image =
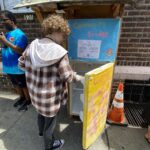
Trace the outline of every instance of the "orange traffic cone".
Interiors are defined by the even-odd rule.
[[[126,125],[126,122],[124,110],[124,96],[123,92],[124,94],[123,90],[124,92],[124,87],[123,83],[119,83],[118,89],[113,101],[112,105],[108,113],[107,121],[108,123],[122,125],[120,124],[125,125]]]

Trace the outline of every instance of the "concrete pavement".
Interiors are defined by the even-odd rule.
[[[32,105],[27,112],[18,112],[13,106],[14,100],[17,98],[10,95],[6,98],[0,98],[0,150],[43,150],[43,139],[40,137],[38,137],[38,133],[36,121],[37,121],[37,115]],[[150,150],[150,144],[147,143],[143,137],[147,129],[138,129],[128,128],[122,127],[108,126],[106,135],[106,131],[103,136],[98,138],[98,139],[88,150]],[[58,124],[56,130],[56,137],[60,137],[65,139],[66,143],[62,150],[82,150],[81,140],[82,138],[82,124],[78,121],[74,121],[68,117],[67,112],[65,107],[60,113],[58,120]],[[7,98],[10,97],[10,99]]]

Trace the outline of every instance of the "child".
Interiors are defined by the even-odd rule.
[[[67,21],[60,16],[56,15],[52,15],[45,19],[42,24],[43,30],[45,34],[45,38],[39,39],[34,40],[26,50],[22,57],[19,58],[20,63],[20,67],[25,70],[27,83],[28,88],[33,106],[35,107],[38,113],[38,117],[39,135],[44,137],[45,150],[51,150],[60,148],[64,145],[64,140],[54,140],[53,134],[56,124],[56,118],[61,106],[61,104],[65,104],[67,99],[68,93],[67,86],[67,82],[71,82],[74,80],[78,81],[83,78],[79,76],[70,68],[67,52],[60,44],[63,42],[67,35],[69,35],[70,31]]]

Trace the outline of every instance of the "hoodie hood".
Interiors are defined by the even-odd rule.
[[[32,42],[29,47],[28,50],[31,60],[33,67],[37,68],[42,67],[44,67],[52,65],[56,63],[67,54],[67,51],[61,46],[55,43],[49,39],[45,38],[41,39],[37,39]]]

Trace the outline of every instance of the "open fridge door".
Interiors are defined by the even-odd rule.
[[[87,73],[86,72],[85,78],[84,97],[84,101],[83,106],[84,104],[83,121],[83,148],[86,149],[93,144],[98,137],[103,133],[106,123],[107,113],[110,96],[111,89],[112,83],[113,73],[114,67],[114,63],[109,63],[105,65],[104,65],[99,68],[93,70]]]

